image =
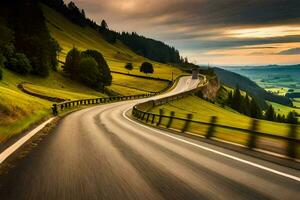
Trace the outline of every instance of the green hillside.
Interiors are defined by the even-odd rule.
[[[81,27],[71,22],[65,18],[59,13],[52,9],[44,5],[41,5],[45,16],[47,20],[47,25],[49,30],[51,34],[58,42],[62,48],[62,51],[59,57],[59,60],[64,61],[67,53],[74,46],[80,50],[94,49],[102,53],[106,60],[111,70],[115,71],[124,72],[128,73],[124,66],[126,63],[130,62],[133,64],[134,68],[131,73],[141,75],[146,75],[143,73],[139,72],[139,67],[142,62],[146,61],[151,62],[154,66],[154,72],[151,76],[163,78],[171,80],[173,71],[174,77],[179,75],[182,73],[180,69],[167,64],[163,64],[156,62],[150,60],[140,56],[131,51],[128,47],[119,42],[113,45],[105,41],[99,33],[89,27]]]

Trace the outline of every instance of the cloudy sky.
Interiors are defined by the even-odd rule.
[[[73,0],[77,5],[85,10],[87,16],[100,23],[102,19],[106,20],[110,28],[119,31],[134,31],[146,36],[163,41],[175,47],[180,50],[181,54],[188,57],[190,61],[198,64],[225,65],[242,65],[250,64],[254,65],[265,64],[287,64],[300,63],[300,0]]]

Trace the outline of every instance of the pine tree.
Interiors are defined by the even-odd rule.
[[[269,106],[265,114],[265,119],[271,121],[275,121],[276,117],[276,114],[274,109],[272,105],[269,105]]]
[[[261,118],[262,113],[261,110],[260,106],[258,104],[255,99],[255,98],[252,97],[252,100],[250,102],[250,115],[252,118],[256,118],[257,119]]]
[[[250,116],[250,99],[248,94],[247,93],[243,101],[243,105],[242,105],[244,110],[244,114],[248,116]]]
[[[241,113],[242,112],[242,108],[241,103],[242,105],[242,99],[240,91],[239,86],[237,85],[233,95],[232,104],[232,106],[231,107],[237,111]]]
[[[231,106],[232,105],[233,97],[232,91],[231,91],[228,93],[227,104]]]
[[[101,22],[101,28],[104,29],[108,29],[108,26],[105,20],[103,19]]]
[[[298,122],[298,118],[296,117],[296,113],[294,111],[290,111],[287,116],[287,120],[286,118],[287,123],[293,124],[297,124]]]

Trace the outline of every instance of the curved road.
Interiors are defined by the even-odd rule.
[[[133,100],[92,107],[72,113],[63,119],[58,125],[54,132],[49,135],[33,150],[26,157],[19,161],[17,166],[7,174],[0,177],[0,199],[49,199],[53,200],[66,199],[72,200],[77,199],[154,199],[299,199],[300,193],[300,175],[299,171],[294,170],[221,148],[142,125],[128,118],[125,114],[135,104],[146,100]],[[178,93],[196,87],[199,82],[184,76],[172,91],[162,96]]]

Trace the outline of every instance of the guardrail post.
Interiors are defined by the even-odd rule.
[[[254,119],[253,118],[252,124],[250,130],[249,141],[248,139],[247,147],[250,149],[252,149],[256,147],[257,140],[257,136],[256,132],[258,129],[258,120]]]
[[[292,158],[296,158],[296,152],[297,146],[296,146],[297,144],[293,141],[289,141],[287,145],[287,151],[286,149],[287,156],[291,157]],[[297,126],[292,124],[290,124],[290,130],[288,136],[290,138],[296,138],[297,128]]]
[[[146,113],[144,112],[143,112],[141,120],[143,121],[145,117]]]
[[[207,133],[205,137],[208,139],[209,139],[214,136],[215,129],[215,125],[217,121],[217,117],[216,116],[212,116],[210,122],[211,124],[207,131]]]
[[[152,119],[151,124],[154,124],[155,116],[155,114],[152,114]]]
[[[158,121],[156,125],[159,126],[160,125],[162,120],[162,116],[164,112],[163,109],[160,109],[159,112],[159,117]]]
[[[57,105],[58,104],[53,104],[52,109],[53,115],[57,115],[58,114]]]
[[[175,117],[175,112],[173,111],[171,111],[169,121],[167,125],[167,128],[170,128],[173,120],[174,115]]]
[[[150,113],[147,113],[146,123],[148,123],[150,115]]]
[[[188,115],[187,113],[187,118],[185,123],[181,131],[182,132],[184,133],[185,132],[188,130],[191,119],[192,121],[193,116],[190,112]]]

